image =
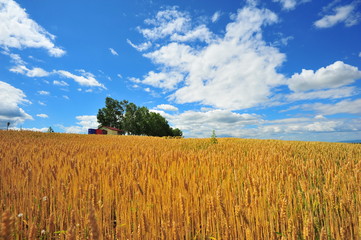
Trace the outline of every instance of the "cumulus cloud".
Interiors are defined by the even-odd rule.
[[[35,116],[42,118],[48,118],[48,115],[46,114],[38,114]]]
[[[156,108],[159,109],[165,110],[168,111],[178,111],[178,108],[172,105],[166,104],[160,104],[159,106],[158,104]]]
[[[336,88],[350,84],[357,80],[361,78],[361,71],[356,67],[346,64],[341,61],[336,61],[336,62],[326,67],[322,67],[315,72],[312,70],[305,70],[304,68],[300,74],[296,73],[289,80],[289,88],[295,92],[312,90],[315,89]]]
[[[7,123],[10,122],[12,126],[15,126],[22,123],[28,119],[34,119],[30,115],[25,112],[19,105],[26,103],[32,103],[26,99],[26,96],[23,91],[5,82],[0,81],[0,128],[5,128]]]
[[[59,57],[65,54],[65,51],[60,48],[55,46],[53,42],[56,37],[48,32],[29,17],[25,10],[19,6],[19,4],[12,0],[0,0],[0,46],[6,49],[9,48],[16,48],[20,49],[27,48],[45,48],[51,56]]]
[[[358,3],[354,2],[348,5],[338,6],[332,9],[332,13],[330,14],[325,15],[320,19],[314,22],[314,26],[318,28],[329,28],[339,23],[344,23],[345,27],[350,27],[359,23],[361,17],[360,13],[356,11],[357,4]]]
[[[284,10],[291,10],[295,9],[296,5],[307,2],[311,1],[312,0],[273,0],[273,2],[279,2],[282,6]]]
[[[109,52],[110,51],[112,55],[116,56],[120,55],[112,48],[109,48]]]
[[[166,37],[174,34],[175,33],[183,33],[188,31],[190,27],[191,20],[188,13],[184,12],[178,11],[176,7],[174,7],[166,10],[160,11],[156,14],[155,18],[151,19],[146,19],[145,22],[148,25],[155,26],[152,28],[138,28],[139,32],[140,32],[148,39],[156,40],[157,39]]]
[[[136,83],[141,83],[153,86],[154,87],[162,88],[166,89],[171,90],[175,88],[177,84],[183,81],[183,75],[180,73],[175,71],[169,72],[162,72],[156,73],[152,71],[151,71],[146,75],[144,76],[142,80],[135,78],[130,78],[130,80]]]
[[[41,68],[37,67],[30,69],[25,66],[25,65],[18,65],[13,67],[9,70],[12,72],[28,76],[29,77],[45,77],[50,75],[50,73]]]
[[[146,19],[145,22],[147,25],[154,26],[151,28],[142,28],[138,27],[138,30],[142,33],[144,37],[150,40],[154,40],[161,39],[168,37],[173,41],[183,42],[188,41],[196,41],[198,40],[207,42],[211,41],[212,35],[208,28],[204,25],[192,26],[192,20],[190,16],[187,12],[178,11],[176,7],[173,7],[163,11],[159,11],[154,18],[150,19]]]
[[[56,70],[58,71],[53,71],[63,77],[69,78],[74,80],[76,82],[82,86],[93,87],[97,87],[104,88],[105,90],[105,86],[97,81],[95,78],[95,76],[91,73],[83,71],[79,72],[82,74],[79,76],[64,70]]]
[[[79,116],[76,116],[76,120],[79,121],[76,123],[77,125],[67,127],[63,126],[58,126],[61,128],[67,133],[87,133],[89,128],[97,128],[99,124],[97,121],[97,117],[94,115],[83,115]]]
[[[164,89],[177,90],[168,97],[178,103],[184,103],[197,102],[219,108],[230,109],[242,109],[256,106],[268,101],[274,87],[284,84],[284,76],[277,73],[277,69],[284,61],[285,55],[279,52],[277,48],[268,46],[262,38],[262,27],[279,21],[277,15],[267,9],[259,9],[253,6],[247,6],[239,10],[233,21],[227,25],[224,36],[215,36],[203,25],[194,27],[190,25],[191,20],[189,14],[172,9],[158,12],[154,19],[147,19],[147,23],[153,26],[153,28],[139,29],[146,39],[154,40],[167,37],[170,42],[151,52],[144,54],[144,56],[151,59],[161,70],[157,73],[151,71],[141,79],[135,78],[141,83]],[[187,41],[194,41],[195,38],[206,43],[195,46],[186,44]],[[198,37],[189,37],[198,29],[204,29],[202,34],[194,34]]]

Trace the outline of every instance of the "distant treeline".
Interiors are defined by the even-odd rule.
[[[140,107],[133,103],[126,101],[128,100],[119,101],[109,97],[107,97],[105,101],[105,107],[99,110],[97,116],[97,120],[100,126],[105,126],[117,128],[121,130],[125,133],[131,135],[138,135],[157,136],[161,137],[166,136],[182,136],[182,131],[177,128],[171,128],[168,123],[166,119],[158,113],[152,112],[146,107]]]

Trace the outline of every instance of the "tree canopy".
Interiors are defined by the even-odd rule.
[[[174,129],[170,127],[167,120],[162,116],[158,113],[152,112],[146,107],[140,107],[133,103],[126,101],[128,100],[119,101],[109,97],[107,97],[105,101],[105,107],[98,110],[97,119],[98,123],[102,126],[114,127],[119,129],[130,135],[136,135],[159,136],[182,136],[182,131],[177,128]]]

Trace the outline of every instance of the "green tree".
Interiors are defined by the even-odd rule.
[[[129,103],[126,108],[126,112],[124,116],[124,129],[129,133],[127,134],[136,135],[147,135],[147,132],[149,128],[149,110],[145,107],[139,107],[137,106],[133,103]]]
[[[180,129],[176,128],[174,129],[172,129],[173,135],[173,136],[177,136],[182,137],[183,135],[182,131]]]
[[[150,112],[148,108],[144,107],[138,107],[135,103],[130,103],[126,100],[120,101],[107,97],[105,102],[106,106],[98,111],[97,120],[100,126],[105,126],[114,127],[122,130],[128,134],[133,135],[164,136],[182,136],[181,130],[177,129],[172,129],[169,125],[166,119],[158,113]]]
[[[217,144],[218,142],[217,137],[214,129],[212,132],[212,134],[210,140],[211,143],[213,144]]]
[[[129,102],[124,100],[120,102],[116,100],[109,97],[107,97],[105,101],[105,105],[107,105],[103,108],[98,110],[97,119],[98,123],[102,126],[114,127],[115,128],[122,129],[124,126],[124,112],[128,103]]]

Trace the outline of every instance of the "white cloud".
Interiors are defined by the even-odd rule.
[[[26,62],[22,59],[20,55],[18,54],[11,53],[8,49],[5,49],[5,50],[1,52],[1,53],[10,57],[11,58],[11,62],[15,63],[17,65],[26,65]]]
[[[348,98],[347,100],[343,100],[339,102],[332,104],[314,103],[316,104],[305,104],[301,106],[303,109],[308,110],[312,110],[323,115],[332,115],[341,113],[356,114],[361,114],[361,99],[349,100]]]
[[[225,35],[221,37],[212,36],[206,45],[201,45],[193,47],[184,43],[172,42],[144,55],[158,65],[161,71],[157,73],[150,71],[143,80],[137,79],[141,83],[169,90],[177,89],[169,98],[178,103],[184,103],[197,102],[219,108],[232,109],[242,109],[252,107],[268,101],[273,88],[284,83],[284,76],[277,73],[276,69],[284,62],[285,55],[280,53],[277,48],[268,46],[262,38],[262,26],[277,22],[278,18],[274,13],[266,9],[259,9],[251,6],[247,6],[239,10],[233,21],[227,25]],[[178,12],[174,9],[159,12],[154,20],[147,20],[153,24],[154,28],[140,30],[147,39],[155,39],[168,36],[171,40],[176,36],[187,36],[196,29],[189,26],[190,19],[187,13]]]
[[[63,127],[65,126],[58,126],[60,127],[67,133],[87,133],[89,128],[97,128],[99,124],[97,121],[97,117],[94,115],[83,115],[81,116],[76,116],[76,118],[78,121],[75,126]]]
[[[344,23],[346,27],[349,27],[358,24],[361,18],[361,17],[360,13],[356,11],[357,4],[358,3],[354,2],[352,3],[347,5],[335,7],[332,14],[326,15],[320,19],[313,23],[318,28],[329,28],[339,23]]]
[[[34,119],[30,115],[26,113],[23,109],[18,106],[25,103],[32,103],[26,99],[26,96],[23,91],[5,82],[0,81],[0,128],[5,128],[7,123],[10,122],[12,127],[22,123],[26,120],[29,119],[29,120]]]
[[[153,28],[142,28],[138,27],[138,30],[142,33],[144,37],[150,40],[155,40],[164,38],[169,37],[173,41],[177,41],[181,42],[188,41],[194,41],[198,40],[208,42],[212,39],[212,34],[209,30],[205,25],[201,25],[194,27],[192,25],[192,20],[187,12],[178,11],[176,7],[174,7],[166,10],[160,11],[157,14],[154,19],[146,19],[145,22],[147,24],[153,26]],[[128,43],[135,47],[130,41],[128,39]]]
[[[54,80],[53,83],[54,85],[61,86],[69,86],[69,84],[68,83],[64,81],[60,81]]]
[[[170,114],[160,110],[150,110],[159,113],[167,119],[172,127],[176,127],[182,130],[186,137],[207,138],[211,136],[212,130],[216,131],[217,136],[222,137],[230,137],[253,138],[268,139],[272,138],[300,140],[306,141],[315,140],[319,141],[324,140],[328,141],[331,139],[339,141],[344,140],[356,139],[361,130],[361,120],[357,119],[328,119],[321,115],[317,115],[313,117],[285,118],[270,120],[264,120],[260,115],[252,114],[238,113],[226,110],[216,109],[203,109],[203,111],[188,111],[178,114]]]
[[[36,127],[31,128],[27,128],[21,127],[22,128],[16,127],[11,127],[8,129],[20,131],[25,131],[23,130],[27,131],[42,132],[47,132],[49,128],[48,127],[40,128],[34,128]]]
[[[289,95],[286,97],[287,101],[298,101],[302,100],[321,99],[331,99],[344,98],[352,96],[358,93],[355,87],[342,87],[340,88],[332,89],[315,91],[307,92],[299,92],[293,93]]]
[[[198,40],[203,41],[208,43],[211,42],[212,38],[213,38],[212,34],[209,30],[205,25],[200,25],[194,29],[186,32],[183,34],[174,33],[170,38],[173,41],[185,42],[188,41],[194,41]]]
[[[32,69],[28,69],[25,65],[17,65],[10,69],[11,72],[17,73],[25,75],[29,77],[45,77],[50,75],[50,73],[41,68],[36,67]]]
[[[282,4],[283,8],[289,10],[294,9],[297,4],[297,1],[295,0],[273,0],[273,2],[280,2]]]
[[[283,35],[282,34],[278,34],[280,35],[280,38],[275,41],[274,41],[273,45],[276,46],[287,46],[289,41],[293,40],[295,38],[292,36],[283,37]]]
[[[218,11],[214,13],[211,19],[212,22],[214,23],[218,21],[221,15],[221,13],[222,12]]]
[[[100,83],[96,80],[94,75],[90,73],[83,71],[79,71],[81,72],[81,76],[73,74],[67,71],[63,70],[54,71],[61,76],[72,79],[78,83],[82,86],[93,87],[100,87],[106,89],[104,85]]]
[[[118,79],[119,78],[123,78],[124,77],[120,74],[117,74]]]
[[[159,109],[170,111],[178,111],[178,108],[172,105],[166,104],[160,104],[159,106],[158,104],[156,108]]]
[[[336,88],[342,86],[348,85],[361,78],[361,71],[356,67],[346,64],[341,61],[336,61],[336,62],[326,67],[322,67],[315,72],[312,70],[305,70],[304,68],[300,74],[296,73],[289,80],[289,88],[295,92],[302,91],[306,91],[315,89]]]
[[[66,95],[63,95],[63,98],[67,100],[71,99]]]
[[[152,43],[150,41],[142,43],[137,45],[131,42],[131,40],[127,39],[127,43],[137,50],[137,51],[141,51],[139,52],[147,50],[152,46]]]
[[[180,129],[184,132],[187,137],[208,137],[212,134],[212,130],[216,130],[218,135],[225,135],[227,136],[240,137],[245,135],[241,133],[244,127],[251,125],[258,125],[261,121],[257,115],[253,114],[243,114],[235,113],[227,110],[213,109],[212,110],[199,112],[197,111],[186,111],[180,114],[171,115],[164,112],[160,110],[151,110],[151,111],[159,113],[163,116],[169,121],[171,125]]]
[[[44,102],[40,101],[38,101],[39,105],[43,106],[47,106],[46,105]]]
[[[112,55],[118,56],[119,55],[113,48],[109,48],[110,51]]]
[[[50,95],[50,92],[41,90],[42,91],[38,91],[38,94],[43,95]]]
[[[179,128],[183,131],[186,137],[194,137],[198,138],[209,137],[214,129],[219,137],[226,136],[248,138],[279,138],[290,139],[311,140],[310,136],[318,136],[325,133],[331,133],[339,135],[342,132],[361,131],[361,126],[357,120],[344,119],[330,120],[319,114],[314,118],[287,118],[272,120],[265,120],[255,114],[242,114],[220,109],[215,109],[201,112],[193,111],[187,111],[180,114],[171,115],[159,110],[151,110],[161,114],[169,121],[172,126]],[[316,137],[315,139],[320,139],[320,137]]]
[[[48,115],[46,114],[38,114],[35,116],[42,118],[48,118]]]
[[[98,82],[93,74],[85,71],[86,70],[81,69],[77,70],[80,74],[80,76],[64,70],[53,70],[52,72],[48,72],[41,68],[36,67],[32,69],[27,68],[25,65],[18,65],[10,69],[11,72],[17,73],[25,75],[29,77],[45,77],[47,76],[56,74],[62,76],[60,77],[64,77],[72,79],[82,86],[93,87],[99,87],[105,89],[107,88],[102,84]],[[69,84],[64,81],[60,81],[57,80],[53,81],[54,86],[55,85],[64,86],[69,86],[67,85]],[[45,82],[49,83],[48,81]]]
[[[145,22],[146,24],[155,26],[151,29],[147,29],[137,28],[146,38],[154,40],[172,35],[175,33],[183,33],[189,30],[191,20],[188,13],[178,11],[175,7],[162,11],[158,12],[154,19],[146,19]]]
[[[273,2],[278,2],[283,5],[282,6],[284,10],[291,10],[295,9],[296,5],[307,2],[312,1],[310,0],[273,0]]]
[[[327,119],[322,115],[317,115],[316,114],[315,119]]]
[[[35,20],[30,19],[28,15],[25,11],[25,9],[21,8],[15,1],[11,0],[0,0],[0,46],[6,49],[9,48],[45,48],[51,56],[59,57],[65,54],[65,51],[56,46],[53,42],[56,37],[48,32],[34,21]]]
[[[183,75],[177,72],[164,72],[156,73],[152,71],[150,71],[147,75],[143,77],[143,80],[138,79],[134,78],[130,78],[130,80],[136,83],[141,83],[149,85],[160,88],[162,88],[170,90],[174,89],[177,84],[183,80]]]

